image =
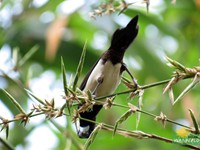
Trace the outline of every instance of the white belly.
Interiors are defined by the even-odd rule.
[[[97,88],[94,94],[95,94],[96,97],[103,96],[105,96],[111,94],[115,91],[118,86],[120,82],[121,77],[120,73],[121,63],[117,63],[116,65],[113,65],[112,62],[108,61],[107,60],[105,64],[102,63],[102,60],[100,60],[95,67],[92,72],[88,80],[84,89],[84,91],[88,91],[89,89],[92,93],[98,84],[97,79],[98,81],[99,77],[103,77],[103,81]]]

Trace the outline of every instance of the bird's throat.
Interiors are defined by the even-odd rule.
[[[108,60],[112,62],[113,66],[114,65],[118,63],[121,63],[123,60],[124,55],[125,51],[119,51],[112,49],[107,50],[104,54],[103,53],[102,59],[104,62],[108,61]]]

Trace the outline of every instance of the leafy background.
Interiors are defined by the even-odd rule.
[[[35,95],[48,100],[54,98],[57,105],[63,102],[61,95],[63,90],[60,63],[61,56],[63,57],[66,67],[68,81],[74,75],[77,67],[83,46],[86,40],[88,41],[87,48],[86,59],[81,77],[82,79],[89,69],[103,52],[109,47],[111,36],[116,28],[126,25],[131,18],[138,14],[140,30],[137,38],[127,51],[124,60],[128,67],[141,85],[163,80],[170,78],[174,70],[166,65],[165,56],[175,59],[188,67],[198,66],[200,55],[200,21],[199,17],[200,9],[200,0],[178,0],[173,5],[170,0],[162,0],[150,1],[149,14],[146,10],[146,6],[142,1],[138,1],[132,5],[123,13],[115,12],[109,15],[105,15],[92,19],[88,14],[99,6],[103,1],[82,0],[78,1],[68,0],[4,0],[0,2],[0,67],[1,71],[0,76],[0,87],[9,91],[27,111],[31,108],[34,102],[28,96],[24,88],[30,89]],[[32,118],[25,128],[17,122],[11,125],[8,141],[18,150],[39,148],[46,149],[75,149],[77,148],[60,132],[43,116]],[[199,109],[200,111],[198,86],[189,93],[178,103],[174,106],[171,106],[168,94],[162,94],[164,85],[145,90],[143,101],[143,109],[152,113],[158,115],[162,112],[172,119],[192,126],[188,110],[191,108],[199,119]],[[179,146],[153,140],[141,140],[115,135],[113,138],[111,132],[101,131],[89,149],[137,149],[146,150],[155,149],[155,144],[157,149],[173,149],[180,148]],[[148,116],[142,115],[138,129],[148,133],[156,134],[173,139],[176,135],[176,131],[177,127],[168,123],[165,128],[158,122]],[[0,116],[7,118],[12,118],[19,112],[2,91],[0,91]],[[98,121],[114,125],[115,121],[127,110],[116,107],[109,110],[102,110],[98,117]],[[26,54],[34,45],[39,45],[39,50],[16,72],[11,70],[15,64],[15,57],[18,53],[18,59]],[[131,130],[136,130],[136,117],[133,115],[125,122],[120,127]],[[130,101],[127,95],[117,97],[115,101],[122,104],[132,103],[137,105],[137,98]],[[175,96],[177,96],[191,80],[185,80],[176,85],[174,89]],[[72,122],[63,117],[54,120],[63,127],[65,127]],[[84,144],[86,140],[78,139],[73,128],[69,131],[78,142]],[[122,91],[126,89],[125,85],[120,85],[117,91]],[[1,138],[5,138],[5,134],[3,130],[0,134]],[[0,145],[1,149],[5,149],[1,143]]]

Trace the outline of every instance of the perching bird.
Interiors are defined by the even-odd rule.
[[[127,71],[132,78],[135,85],[136,86],[138,85],[137,84],[135,80],[128,70],[123,62],[123,60],[124,54],[126,50],[133,41],[137,35],[138,33],[139,28],[137,24],[138,20],[138,16],[135,16],[128,24],[125,28],[117,29],[114,33],[112,37],[111,44],[110,48],[106,51],[103,54],[99,59],[94,65],[85,77],[80,87],[81,90],[87,92],[89,89],[95,97],[105,96],[111,94],[113,94],[120,82],[122,73],[123,71]],[[80,119],[80,125],[78,129],[78,136],[81,138],[88,138],[95,127],[95,124],[88,121],[86,121],[82,119]],[[98,114],[102,107],[102,105],[94,105],[92,109],[88,111],[80,112],[80,117],[95,121],[96,119],[96,115]],[[84,104],[81,104],[77,107],[79,108]]]

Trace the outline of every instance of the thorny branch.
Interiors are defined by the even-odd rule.
[[[138,3],[144,4],[146,5],[146,9],[147,13],[149,12],[149,8],[151,3],[151,0],[142,0],[130,2],[131,3],[126,2],[126,0],[117,1],[113,0],[107,0],[109,1],[100,4],[99,7],[94,9],[94,11],[91,11],[89,14],[90,17],[94,19],[96,19],[96,17],[105,15],[109,15],[115,12],[119,12],[117,13],[120,14],[124,12],[132,5],[134,5]],[[174,4],[176,3],[176,0],[171,0],[171,3]]]
[[[139,99],[142,99],[142,95],[145,89],[151,88],[160,85],[167,84],[164,90],[164,93],[169,91],[172,104],[174,104],[199,83],[200,79],[200,67],[188,68],[177,62],[167,57],[167,60],[176,70],[171,79],[145,85],[136,87],[132,86],[132,82],[126,79],[122,82],[130,89],[125,91],[112,94],[100,97],[93,97],[90,91],[84,92],[78,89],[73,82],[73,86],[69,85],[65,79],[65,68],[63,60],[62,62],[62,66],[63,82],[65,94],[62,98],[65,100],[63,106],[60,108],[55,108],[55,103],[54,99],[49,101],[40,99],[28,90],[25,91],[41,104],[36,105],[34,104],[30,113],[26,113],[18,102],[7,91],[3,90],[4,94],[9,98],[20,112],[20,113],[15,116],[14,119],[9,119],[3,117],[5,116],[0,116],[2,128],[1,130],[6,130],[6,135],[8,138],[9,130],[9,125],[11,122],[20,121],[25,125],[29,122],[30,118],[40,115],[45,114],[47,119],[57,118],[64,115],[67,116],[72,117],[73,121],[80,117],[79,115],[80,111],[86,111],[89,109],[91,109],[94,104],[100,104],[104,106],[105,109],[113,107],[111,106],[125,108],[129,110],[121,116],[116,123],[115,127],[104,123],[93,122],[98,125],[98,129],[93,131],[97,132],[102,129],[126,136],[138,138],[148,138],[155,139],[167,142],[173,143],[174,142],[170,139],[151,134],[148,134],[141,131],[127,131],[123,129],[117,127],[118,124],[125,121],[131,115],[137,112],[153,117],[155,121],[160,121],[165,126],[166,122],[178,125],[188,129],[191,133],[199,134],[199,126],[195,117],[190,109],[190,113],[195,129],[174,121],[168,118],[165,114],[155,115],[149,112],[147,112],[141,109],[141,106],[137,107],[131,104],[125,106],[114,102],[114,98],[119,95],[130,94],[131,99],[139,94]],[[184,79],[189,79],[187,78],[192,78],[193,80],[178,97],[174,102],[172,89],[174,85]],[[85,46],[81,58],[80,66],[77,70],[76,83],[77,83],[81,72],[84,60],[85,54]],[[73,106],[75,106],[80,103],[84,103],[83,107],[79,110],[75,111],[76,113],[73,118],[70,112]],[[67,136],[74,141],[74,145],[76,145],[78,149],[83,149],[77,143],[75,139],[68,133]],[[195,149],[199,149],[200,148],[190,145],[178,143],[175,143],[183,146]],[[90,145],[94,139],[90,140],[92,141],[88,141],[86,147]],[[64,113],[64,108],[68,109],[69,114]],[[97,133],[93,133],[93,138],[95,137]],[[103,102],[102,99],[107,99]],[[85,119],[84,117],[80,119]]]
[[[116,133],[126,137],[131,137],[139,139],[155,139],[157,140],[166,142],[180,145],[186,147],[191,148],[196,150],[200,150],[200,148],[196,146],[190,145],[188,144],[176,143],[171,139],[163,137],[153,134],[149,134],[138,130],[134,131],[131,131],[125,130],[121,128],[117,128]],[[101,127],[101,129],[108,131],[114,132],[115,128],[114,126],[105,124],[106,123],[101,123],[91,120],[86,119],[84,118],[80,118],[80,119],[90,122],[97,124],[99,124]]]
[[[117,93],[103,97],[93,98],[95,99],[88,98],[88,95],[79,91],[78,90],[78,94],[73,92],[72,94],[73,96],[64,97],[65,99],[69,98],[71,102],[75,97],[75,103],[81,103],[85,98],[87,103],[89,99],[90,106],[96,104],[101,104],[105,106],[111,105],[109,107],[114,106],[129,109],[130,109],[130,106],[127,106],[119,104],[113,102],[112,98],[113,96],[125,94],[133,92],[139,90],[137,89],[133,89]],[[34,105],[33,106],[32,112],[33,110],[35,112],[29,113],[29,119],[36,116],[44,114],[46,115],[46,117],[50,119],[56,117],[58,112],[55,111],[62,110],[64,109],[54,108],[54,99],[49,102],[45,100],[46,101],[42,104],[45,106],[37,105],[38,106]],[[152,117],[156,120],[161,121],[164,125],[166,121],[167,122],[182,126],[192,131],[193,131],[192,128],[171,120],[165,116],[161,114],[162,115],[158,116],[153,114],[137,108],[136,111]],[[139,87],[140,91],[142,89],[144,90],[156,86],[168,83],[170,80],[166,80],[158,82],[142,86]],[[20,120],[24,120],[24,118],[22,117],[15,117],[15,119],[9,120],[5,119],[1,116],[2,123],[0,123],[0,125],[4,125],[8,126],[9,123],[14,122]],[[119,134],[126,136],[136,137],[135,133],[131,131],[126,131],[119,128],[117,128],[116,133]],[[142,134],[142,136],[146,135],[146,137],[160,140],[172,143],[171,140],[172,142],[171,138],[166,140],[165,138],[154,135],[146,134]],[[111,129],[111,126],[104,123],[102,129],[110,131],[114,131],[113,126]],[[183,146],[197,149],[196,148],[195,146],[187,145],[181,145]],[[107,101],[104,102],[99,100],[107,98]],[[66,115],[66,114],[59,112],[59,116]],[[141,132],[137,132],[137,137],[139,133],[144,133],[140,131]],[[109,96],[111,99],[108,100]],[[95,122],[93,122],[97,124],[99,123]],[[87,108],[88,107],[84,108],[87,109]],[[82,95],[79,94],[81,93]]]

